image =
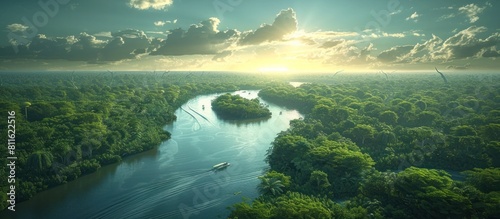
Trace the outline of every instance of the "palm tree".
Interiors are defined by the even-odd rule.
[[[284,186],[281,181],[275,178],[264,177],[262,176],[258,178],[261,179],[261,183],[258,185],[258,189],[261,194],[268,195],[268,194],[277,195],[283,192],[282,188],[284,187]]]

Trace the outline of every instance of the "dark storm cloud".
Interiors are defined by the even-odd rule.
[[[252,32],[247,32],[245,36],[240,40],[240,44],[245,45],[253,45],[262,43],[268,41],[277,41],[282,40],[285,35],[292,33],[297,30],[297,22],[296,15],[293,9],[289,9],[285,10],[282,10],[277,16],[274,21],[272,25],[265,24],[256,30]]]

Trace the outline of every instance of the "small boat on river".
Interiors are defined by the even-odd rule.
[[[221,170],[228,167],[230,164],[231,163],[225,162],[221,163],[220,163],[213,166],[212,170]]]

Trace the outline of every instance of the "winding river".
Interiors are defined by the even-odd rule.
[[[266,151],[278,133],[289,128],[289,121],[301,117],[300,113],[260,100],[269,106],[273,116],[269,120],[239,122],[219,120],[210,107],[210,102],[219,95],[217,94],[199,96],[189,101],[176,111],[177,121],[164,127],[172,134],[172,139],[162,143],[157,149],[126,158],[119,163],[103,167],[96,172],[71,182],[40,193],[31,200],[17,204],[15,213],[5,211],[0,213],[0,218],[176,218],[226,218],[230,212],[225,208],[243,200],[243,196],[252,199],[258,196],[256,187],[259,182],[258,178],[268,166],[264,161]],[[231,166],[224,170],[217,172],[210,171],[212,166],[221,162],[230,162]],[[247,98],[257,98],[257,90],[233,92]]]

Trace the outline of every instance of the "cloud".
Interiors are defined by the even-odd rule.
[[[351,64],[359,65],[363,64],[363,65],[372,63],[375,58],[371,55],[372,51],[375,51],[376,49],[372,43],[370,43],[364,47],[360,47],[356,41],[352,40],[347,40],[343,39],[339,42],[329,43],[326,44],[336,45],[327,49],[312,51],[309,55],[303,58],[311,60],[318,59],[323,60],[323,64],[344,65],[353,65]]]
[[[222,52],[215,54],[215,55],[212,59],[212,61],[225,61],[225,58],[232,56],[233,52],[231,51],[222,51]]]
[[[167,23],[163,21],[157,21],[153,23],[155,24],[153,25],[158,26],[163,26]]]
[[[470,63],[468,63],[462,66],[454,65],[449,65],[445,68],[448,69],[463,70],[468,69],[470,67]]]
[[[11,24],[6,26],[6,27],[9,32],[22,32],[26,31],[29,27],[18,23],[15,23]]]
[[[105,47],[100,51],[99,61],[117,61],[125,59],[134,59],[139,55],[147,52],[151,42],[150,40],[143,31],[135,30],[126,30],[122,31],[111,34],[115,38],[107,43]]]
[[[346,41],[344,40],[336,40],[332,41],[327,41],[323,43],[320,47],[321,48],[329,48],[334,47]]]
[[[489,58],[493,58],[500,57],[500,51],[490,50],[486,50],[486,52],[485,50],[483,54],[482,52],[482,57]]]
[[[101,40],[97,39],[96,35],[91,35],[84,32],[78,36],[56,37],[48,37],[42,34],[36,35],[26,47],[21,47],[20,52],[11,58],[46,59],[55,59],[75,61],[85,61],[91,63],[114,61],[118,61],[126,59],[133,59],[142,54],[146,53],[151,46],[151,41],[142,31],[134,30],[126,30],[113,33],[102,32],[101,35],[111,38],[110,40]],[[0,57],[10,51],[3,47],[0,52]]]
[[[240,40],[240,44],[245,45],[254,45],[262,43],[268,41],[277,41],[282,40],[285,35],[295,32],[297,29],[297,22],[296,15],[293,9],[290,8],[286,10],[282,10],[277,16],[274,21],[272,25],[264,24],[261,27],[254,31],[247,32],[244,37]]]
[[[109,31],[103,31],[105,32],[101,32],[93,34],[94,36],[98,37],[111,38],[113,37],[111,32]]]
[[[66,59],[69,50],[72,44],[74,44],[78,40],[73,36],[64,37],[48,38],[44,34],[39,34],[33,38],[29,46],[29,54],[34,57],[42,59]]]
[[[362,32],[367,34],[360,37],[365,38],[381,38],[385,37],[400,38],[404,38],[409,33],[389,33],[378,30],[368,29],[367,29]],[[411,33],[413,33],[412,31]]]
[[[100,50],[106,45],[105,41],[98,40],[95,36],[88,34],[84,32],[80,34],[75,43],[70,46],[67,59],[75,61],[86,61],[93,62],[97,61],[97,58]]]
[[[165,8],[173,4],[173,0],[130,0],[128,4],[131,7],[141,10],[153,9],[160,10]]]
[[[469,18],[469,22],[471,23],[475,23],[478,19],[479,21],[479,17],[478,15],[483,12],[486,7],[479,7],[476,5],[472,3],[461,7],[458,9],[460,13],[464,14]]]
[[[216,18],[211,18],[195,25],[191,25],[187,31],[180,28],[171,30],[169,31],[167,39],[163,41],[157,49],[150,54],[153,55],[183,55],[206,54],[216,54],[224,50],[234,43],[239,38],[239,32],[235,30],[218,31],[218,27],[220,20]]]
[[[418,19],[417,18],[421,16],[416,12],[414,12],[414,13],[410,15],[410,16],[406,18],[407,21],[411,20],[415,22],[418,22]]]
[[[379,61],[387,63],[406,63],[429,62],[436,62],[434,61],[445,62],[455,60],[474,58],[491,58],[498,57],[499,52],[496,47],[500,45],[500,33],[495,33],[484,39],[477,38],[477,35],[486,31],[486,27],[480,27],[472,26],[459,32],[445,40],[444,40],[432,34],[432,38],[421,44],[419,43],[413,46],[409,45],[405,46],[397,46],[381,52],[377,57]]]
[[[492,35],[485,39],[480,39],[476,38],[476,34],[482,33],[486,31],[486,27],[480,27],[472,26],[459,32],[453,36],[444,41],[440,51],[437,52],[439,57],[446,60],[460,59],[472,57],[478,57],[488,50],[490,50],[498,44],[500,43],[500,33],[496,33]],[[495,51],[497,49],[492,49]]]
[[[172,24],[170,23],[174,24],[177,23],[177,19],[176,19],[172,21],[169,20],[165,21],[158,21],[154,22],[154,25],[157,26],[164,26],[166,24]]]
[[[397,10],[393,12],[392,11],[389,15],[393,16],[394,15],[400,14],[402,11],[400,8],[399,10]]]
[[[377,57],[379,61],[388,63],[393,62],[402,62],[403,60],[404,55],[408,54],[415,47],[410,45],[406,45],[404,46],[397,46],[381,52]]]

